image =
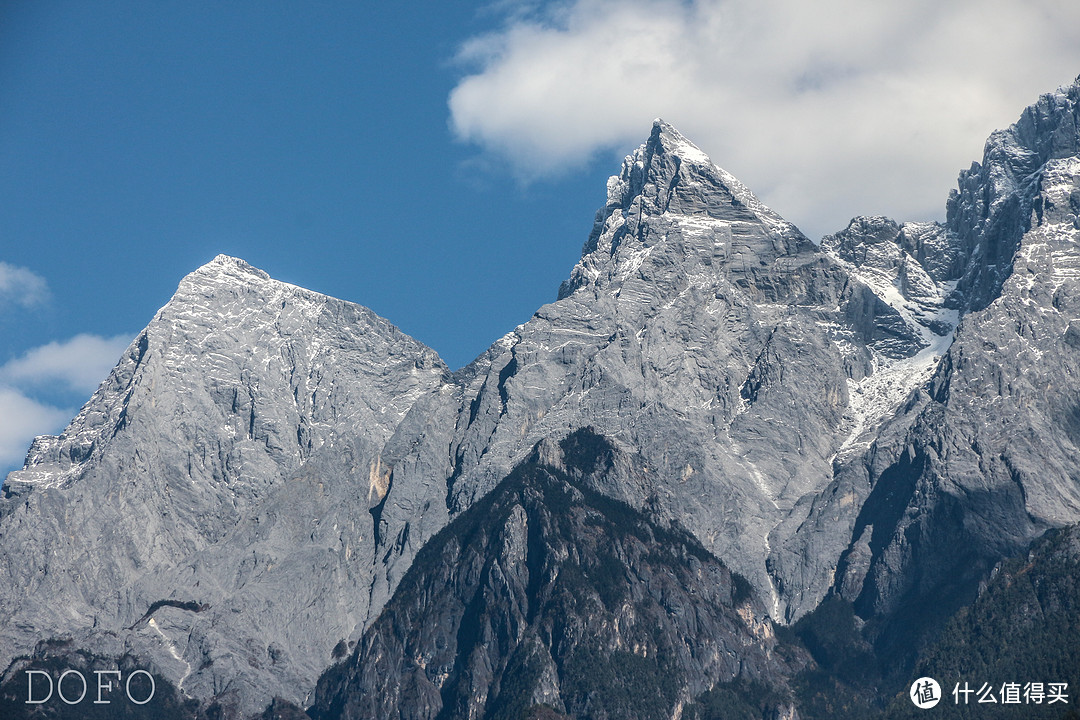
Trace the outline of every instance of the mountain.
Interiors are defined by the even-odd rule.
[[[766,594],[774,617],[792,618],[814,606],[831,585],[834,560],[849,538],[832,532],[828,552],[803,552],[793,563],[786,548],[813,498],[832,478],[835,455],[860,443],[926,374],[934,352],[950,342],[952,311],[909,314],[891,297],[883,299],[847,265],[823,251],[769,209],[670,126],[658,120],[648,141],[624,162],[621,174],[609,180],[607,201],[560,296],[459,374],[464,403],[443,427],[454,463],[444,501],[455,514],[492,489],[538,441],[587,426],[640,452],[650,470],[644,479],[612,476],[606,492],[638,509],[647,507],[683,523],[714,553]],[[864,379],[876,370],[865,394],[852,395],[849,378]],[[417,481],[395,481],[388,497],[412,493]],[[440,487],[423,502],[406,500],[415,507],[443,500]],[[932,280],[926,292],[942,294],[948,289]],[[413,528],[418,512],[401,523]]]
[[[893,627],[885,622],[885,640],[910,633],[916,616],[939,618],[970,602],[978,585],[1000,559],[1020,553],[1044,532],[1080,521],[1079,355],[1080,277],[1080,83],[1041,98],[1010,129],[993,134],[986,144],[983,161],[960,175],[959,190],[950,196],[946,232],[955,239],[957,261],[945,273],[957,286],[945,302],[965,311],[955,339],[928,381],[888,420],[863,460],[871,490],[861,508],[852,536],[855,541],[840,561],[837,590],[867,619],[898,618]]]
[[[557,445],[546,440],[503,481],[429,541],[420,552],[381,615],[367,631],[350,659],[322,677],[311,716],[318,718],[410,718],[461,717],[513,718],[539,713],[618,718],[670,718],[697,697],[720,683],[779,683],[790,671],[780,654],[771,621],[745,579],[732,573],[684,530],[661,525],[590,488],[605,485],[604,474],[631,466],[641,473],[640,458],[630,457],[588,429],[576,431]],[[790,710],[776,692],[777,712]]]
[[[368,508],[377,502],[386,482],[376,456],[416,398],[437,391],[449,373],[436,354],[364,308],[281,283],[238,260],[220,256],[184,279],[174,296],[130,346],[115,369],[61,436],[36,439],[23,470],[11,473],[4,487],[0,538],[6,550],[0,563],[0,665],[33,652],[39,641],[56,639],[103,657],[134,655],[191,697],[260,709],[267,691],[297,698],[330,661],[333,644],[366,621],[374,528]]]
[[[1080,523],[1078,377],[1078,85],[1042,97],[1013,127],[990,137],[981,163],[962,173],[943,225],[864,216],[816,245],[662,120],[611,180],[579,260],[553,301],[463,369],[451,372],[435,353],[364,308],[275,281],[240,260],[221,256],[188,276],[63,434],[35,439],[24,468],[9,475],[0,502],[0,661],[5,689],[28,667],[81,656],[147,669],[206,718],[273,714],[368,712],[373,691],[387,703],[378,712],[443,718],[535,712],[606,718],[598,697],[642,708],[637,692],[659,672],[675,680],[646,714],[708,717],[733,703],[755,716],[793,714],[813,672],[840,672],[821,650],[834,645],[824,618],[846,618],[845,645],[906,674],[928,635],[968,602],[1001,559],[1020,553],[1047,530]]]

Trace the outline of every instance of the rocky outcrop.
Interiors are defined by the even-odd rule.
[[[959,240],[960,251],[956,258],[964,265],[954,267],[952,274],[961,278],[958,288],[970,309],[982,310],[995,300],[1013,271],[1013,262],[1025,234],[1043,224],[1043,197],[1047,171],[1058,176],[1080,152],[1077,107],[1078,87],[1075,83],[1069,88],[1044,95],[1036,103],[1025,110],[1018,121],[1008,129],[994,132],[985,144],[983,160],[960,174],[958,188],[950,194],[947,207],[947,227]]]

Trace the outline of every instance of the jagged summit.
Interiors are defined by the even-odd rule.
[[[681,265],[692,265],[704,254],[718,255],[723,262],[738,267],[772,263],[776,257],[808,251],[813,245],[798,229],[763,204],[741,182],[721,168],[670,124],[657,118],[647,141],[624,159],[620,174],[608,179],[606,204],[596,214],[593,228],[583,247],[581,260],[559,290],[559,298],[567,297],[579,288],[592,284],[604,285],[636,272],[657,246],[667,245],[671,252],[660,251],[656,254]]]
[[[275,280],[240,259],[221,255],[184,277],[172,298],[141,332],[87,404],[60,435],[36,438],[22,470],[10,473],[0,514],[5,539],[33,538],[12,563],[0,563],[0,666],[10,661],[15,648],[33,648],[43,628],[105,656],[118,657],[129,647],[188,696],[210,697],[226,677],[232,704],[251,709],[261,704],[266,688],[281,688],[298,702],[305,675],[310,686],[332,644],[353,630],[367,613],[368,587],[364,573],[354,570],[358,556],[371,557],[373,533],[368,500],[385,493],[387,478],[378,468],[377,455],[416,401],[441,387],[449,371],[435,353],[368,309]],[[166,598],[198,612],[156,604]],[[59,570],[68,561],[80,564],[77,574]],[[115,550],[87,552],[98,541]],[[246,659],[252,647],[263,649],[257,658]]]
[[[248,384],[255,386],[245,390],[252,402],[275,385],[299,382],[298,370],[326,377],[321,358],[332,355],[337,365],[386,362],[386,358],[405,357],[434,378],[448,371],[437,354],[367,308],[271,278],[269,274],[238,258],[222,254],[183,277],[171,299],[134,340],[111,373],[61,435],[36,437],[22,470],[9,473],[9,482],[47,486],[63,485],[76,480],[91,457],[105,454],[117,435],[139,417],[142,404],[153,406],[155,416],[165,413],[159,402],[177,392],[179,418],[185,406],[205,400],[211,405],[224,405],[214,388]],[[303,433],[294,431],[291,443],[269,442],[267,449],[272,456],[285,449],[294,459],[275,458],[288,467],[305,455]],[[408,393],[390,403],[398,420],[416,395]],[[234,399],[227,413],[236,411],[238,401]],[[371,353],[362,361],[354,356]],[[294,389],[280,390],[294,396]]]
[[[600,209],[581,258],[557,299],[492,347],[470,384],[475,397],[458,422],[453,451],[458,459],[447,497],[455,513],[492,488],[535,442],[586,425],[629,446],[645,448],[651,468],[648,478],[633,478],[611,492],[639,507],[648,502],[661,514],[689,524],[704,543],[769,596],[772,617],[793,617],[819,598],[829,579],[827,566],[817,563],[805,577],[785,577],[786,567],[770,573],[764,560],[796,526],[778,527],[785,514],[831,472],[832,460],[848,438],[873,424],[849,406],[848,379],[872,373],[874,345],[891,341],[897,352],[916,353],[917,330],[797,230],[765,206],[670,125],[656,122],[649,139],[623,161],[620,174],[608,180],[608,202]],[[679,478],[696,488],[690,493],[672,491],[661,478]]]
[[[667,156],[677,158],[680,162],[680,170],[682,164],[690,164],[690,173],[697,173],[706,176],[702,179],[718,180],[721,186],[731,194],[733,200],[749,209],[762,220],[775,224],[788,231],[798,232],[796,228],[765,205],[737,178],[712,161],[710,157],[669,123],[659,118],[654,121],[649,139],[643,147],[645,157],[652,159],[658,156]],[[651,178],[653,183],[671,179],[658,172]],[[646,165],[654,171],[659,170],[659,166],[650,162]],[[721,220],[725,213],[721,213]]]
[[[243,259],[219,253],[213,259],[197,268],[182,278],[174,295],[162,310],[183,310],[183,306],[193,304],[193,295],[199,295],[207,301],[233,302],[248,292],[260,293],[267,292],[295,292],[310,298],[323,298],[330,301],[328,296],[274,279],[266,272],[250,264]],[[219,295],[222,289],[232,287],[235,292]]]
[[[712,160],[691,141],[684,136],[671,124],[661,118],[656,118],[653,122],[651,133],[645,145],[648,151],[652,153],[666,153],[675,155],[686,161],[711,166],[713,165]]]
[[[262,270],[251,265],[243,259],[225,254],[218,254],[211,260],[198,268],[193,272],[208,274],[216,272],[228,272],[231,268],[244,273],[251,274],[266,279],[270,279],[269,274]]]
[[[268,273],[250,264],[243,259],[225,254],[219,254],[211,260],[200,266],[191,272],[181,280],[181,284],[192,280],[239,284],[243,285],[255,283],[271,282],[280,283],[280,281],[273,280]]]
[[[1037,102],[1024,110],[1019,120],[1008,128],[993,132],[985,144],[982,162],[975,162],[958,177],[958,189],[951,192],[947,206],[947,227],[957,238],[961,250],[958,256],[963,265],[955,269],[955,276],[960,277],[958,288],[968,306],[975,310],[982,309],[996,298],[1009,274],[1023,235],[1040,223],[1045,207],[1039,202],[1044,176],[1058,172],[1063,165],[1074,161],[1080,149],[1080,81],[1041,96]]]

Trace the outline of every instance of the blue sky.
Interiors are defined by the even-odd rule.
[[[438,351],[452,368],[463,365],[553,297],[573,265],[621,156],[646,138],[652,118],[663,115],[811,237],[840,228],[856,213],[882,213],[905,219],[939,219],[957,171],[978,157],[988,131],[1014,121],[1025,104],[1080,74],[1080,10],[1068,2],[956,2],[947,9],[919,1],[873,4],[826,0],[808,11],[792,0],[603,0],[403,3],[305,2],[126,2],[9,0],[0,5],[0,472],[19,464],[32,434],[60,430],[119,356],[120,350],[170,297],[181,277],[219,253],[237,255],[282,280],[366,305]]]

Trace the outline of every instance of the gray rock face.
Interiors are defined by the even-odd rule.
[[[1070,89],[1042,96],[1038,102],[1026,109],[1017,122],[1007,130],[994,132],[986,143],[983,160],[960,174],[957,190],[949,195],[947,225],[960,241],[959,259],[965,263],[958,289],[964,294],[968,307],[977,310],[983,309],[997,297],[1009,273],[1023,235],[1042,222],[1043,210],[1041,203],[1043,176],[1048,167],[1060,168],[1060,163],[1078,155],[1077,84]],[[960,277],[959,266],[950,274]]]
[[[35,440],[24,469],[9,476],[0,505],[0,661],[30,652],[42,637],[64,637],[102,657],[130,653],[198,700],[236,714],[260,711],[273,696],[304,706],[339,641],[356,641],[377,617],[428,540],[494,489],[534,449],[590,426],[626,452],[593,488],[665,523],[679,523],[758,592],[771,619],[786,623],[815,607],[830,589],[854,601],[863,615],[890,616],[944,589],[969,587],[993,558],[1014,550],[1046,528],[1079,521],[1076,350],[1080,345],[1076,88],[1043,98],[1014,128],[992,137],[983,163],[962,174],[945,225],[859,218],[817,247],[663,121],[613,178],[581,257],[557,297],[467,367],[451,374],[435,354],[363,308],[273,281],[240,261],[221,257],[188,277],[64,434]]]
[[[669,718],[713,686],[738,680],[782,685],[793,669],[774,652],[778,644],[765,607],[753,596],[745,580],[735,576],[685,531],[659,526],[627,506],[596,493],[590,486],[607,485],[602,475],[640,464],[589,431],[577,431],[558,445],[547,441],[493,490],[432,539],[419,554],[388,605],[361,640],[352,656],[323,676],[311,714],[317,718],[521,718],[541,704],[571,717]]]
[[[987,145],[983,163],[960,175],[960,192],[950,199],[948,227],[962,247],[957,290],[965,305],[975,310],[965,316],[955,340],[932,378],[885,427],[864,460],[872,490],[862,508],[852,538],[856,541],[841,563],[837,590],[853,601],[863,617],[898,617],[924,611],[932,617],[970,601],[980,580],[999,559],[1022,551],[1041,532],[1080,520],[1080,435],[1076,430],[1080,391],[1075,319],[1080,313],[1080,221],[1080,160],[1077,156],[1080,86],[1042,97],[1011,129],[993,134]]]
[[[6,552],[0,561],[0,642],[3,664],[48,637],[64,638],[107,658],[130,652],[194,697],[248,710],[264,707],[268,692],[302,702],[335,644],[365,620],[375,535],[368,509],[386,491],[377,453],[418,396],[435,391],[449,373],[435,354],[364,308],[277,282],[239,260],[220,257],[183,280],[176,294],[133,343],[113,372],[61,436],[37,438],[23,470],[8,476],[0,533]],[[199,612],[168,605],[148,611],[162,599],[200,606]]]
[[[454,514],[484,495],[539,441],[588,426],[647,457],[649,471],[643,478],[611,475],[608,493],[638,508],[649,507],[691,529],[707,548],[747,578],[768,597],[774,617],[791,618],[815,605],[831,583],[835,560],[848,540],[844,531],[830,530],[830,553],[806,555],[794,564],[782,548],[807,515],[808,505],[832,479],[834,456],[865,438],[931,370],[932,353],[952,339],[931,335],[923,318],[892,297],[881,298],[848,264],[823,252],[664,122],[657,122],[649,141],[625,160],[621,174],[608,182],[608,203],[600,210],[582,256],[555,303],[546,306],[457,376],[460,391],[441,396],[443,405],[419,407],[402,425],[426,423],[425,435],[450,445],[453,470],[445,487],[424,480],[422,473],[396,474],[384,517],[402,530],[388,548],[386,574],[375,590],[387,598],[417,549],[436,529],[429,510],[443,500]],[[408,467],[434,468],[428,443],[414,444]],[[929,280],[926,293],[943,294],[940,284]]]
[[[957,279],[949,275],[946,260],[959,253],[958,238],[938,223],[897,223],[884,217],[856,217],[844,231],[823,238],[822,247],[847,265],[857,277],[874,290],[868,301],[874,301],[873,324],[866,327],[864,332],[880,354],[895,359],[906,357],[932,343],[918,331],[924,328],[939,336],[951,335],[957,314],[946,312],[958,307],[951,295],[955,290]],[[884,298],[888,298],[898,307],[894,308]]]

